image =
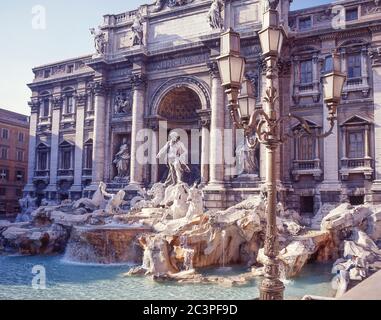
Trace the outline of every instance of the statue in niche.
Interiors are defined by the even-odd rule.
[[[165,154],[166,159],[169,169],[169,173],[167,178],[165,182],[166,187],[170,185],[174,186],[175,185],[183,182],[183,172],[191,172],[187,164],[186,165],[188,152],[184,144],[180,140],[180,135],[176,132],[172,132],[169,136],[169,141],[165,145],[159,152],[157,156],[157,160]]]
[[[129,147],[127,140],[127,138],[123,138],[123,141],[119,151],[115,156],[115,158],[113,162],[116,166],[118,174],[116,178],[123,179],[124,179],[128,178],[130,170],[130,161],[131,157]]]
[[[140,10],[139,10],[134,19],[133,22],[131,29],[133,33],[133,46],[138,46],[143,45],[143,32],[144,34],[143,27],[143,18],[141,13]]]
[[[213,0],[207,16],[208,21],[212,29],[223,29],[224,24],[224,20],[222,16],[222,11],[224,4],[222,0]]]
[[[94,29],[96,28],[91,28],[90,31],[91,33],[94,37],[94,44],[96,51],[97,54],[102,55],[106,53],[106,46],[107,44],[106,35],[103,31],[99,30],[98,32]]]
[[[257,149],[255,148],[250,148],[247,144],[245,140],[243,143],[238,146],[236,150],[237,162],[238,175],[258,175],[259,171],[259,162],[257,158]]]
[[[122,92],[118,92],[118,93],[115,98],[114,105],[114,113],[117,114],[127,114],[131,113],[131,110],[132,106],[130,96],[127,94],[123,94]]]

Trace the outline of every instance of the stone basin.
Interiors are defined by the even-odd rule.
[[[69,242],[66,250],[64,259],[68,262],[96,264],[138,264],[142,262],[142,257],[143,253],[141,248],[136,241],[139,234],[151,232],[151,228],[138,225],[106,225],[102,226],[77,226],[73,228]]]

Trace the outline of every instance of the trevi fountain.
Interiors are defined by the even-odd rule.
[[[265,258],[263,249],[266,221],[265,213],[267,202],[265,187],[259,195],[252,196],[226,210],[204,210],[202,185],[188,185],[181,179],[184,171],[189,170],[181,157],[183,146],[176,134],[172,134],[168,143],[158,154],[167,152],[169,171],[166,182],[154,184],[149,190],[141,189],[137,197],[125,202],[125,189],[113,194],[107,192],[106,184],[100,183],[98,189],[91,198],[85,198],[72,202],[67,200],[57,204],[44,201],[40,207],[36,207],[36,200],[29,195],[20,200],[23,210],[15,222],[0,221],[0,298],[7,299],[254,299],[258,297],[258,285],[263,275],[263,265]],[[281,249],[279,259],[281,266],[281,277],[286,286],[286,299],[300,299],[307,295],[331,298],[341,296],[346,290],[381,268],[381,206],[352,206],[346,202],[337,207],[324,203],[313,219],[307,222],[295,211],[286,209],[279,203],[277,209],[277,224]],[[34,290],[31,285],[32,270],[36,265],[45,268],[47,285],[46,290]],[[124,166],[119,164],[121,174]]]

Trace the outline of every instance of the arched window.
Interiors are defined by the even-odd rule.
[[[68,115],[70,115],[74,113],[74,89],[70,87],[69,88],[65,88],[63,91],[63,114]]]
[[[293,130],[296,135],[293,143],[294,157],[292,174],[295,181],[299,181],[299,176],[304,175],[312,175],[315,180],[320,180],[322,174],[320,154],[320,148],[319,139],[316,138],[304,132],[304,130],[301,125],[298,125],[293,128]],[[317,135],[320,131],[320,128],[313,122],[307,121],[308,124],[313,132]]]
[[[74,145],[67,141],[64,141],[60,144],[59,149],[59,170],[64,171],[72,170],[73,169],[74,157]]]
[[[50,148],[45,144],[42,143],[38,145],[37,150],[37,171],[45,171],[49,170],[49,156]]]
[[[341,147],[342,145],[341,154],[341,175],[343,180],[346,180],[350,174],[356,174],[360,173],[364,175],[366,179],[371,179],[373,174],[373,165],[371,145],[370,141],[371,139],[371,129],[372,123],[364,118],[355,115],[346,121],[341,125]]]
[[[50,102],[50,93],[47,91],[45,91],[40,94],[40,118],[46,118],[50,116],[51,103]]]
[[[94,140],[90,139],[86,141],[84,145],[84,165],[83,163],[84,170],[91,171],[93,167],[93,141]]]

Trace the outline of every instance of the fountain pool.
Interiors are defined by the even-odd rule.
[[[65,262],[62,256],[37,256],[33,257],[17,256],[0,256],[0,299],[35,299],[62,300],[69,299],[112,300],[116,299],[137,300],[160,300],[164,299],[175,300],[180,298],[185,300],[200,299],[245,300],[259,297],[256,280],[246,286],[235,287],[224,287],[212,284],[191,284],[157,283],[146,277],[126,277],[122,276],[131,268],[127,265],[113,265],[109,266],[69,264]],[[333,296],[333,292],[331,288],[331,264],[307,265],[299,277],[286,284],[286,299],[298,299],[307,294]],[[46,289],[42,290],[33,289],[32,284],[33,275],[32,268],[37,265],[45,266],[46,272]],[[238,268],[233,268],[228,274],[238,274],[245,270]],[[206,270],[205,274],[212,275],[218,274],[218,270]]]

